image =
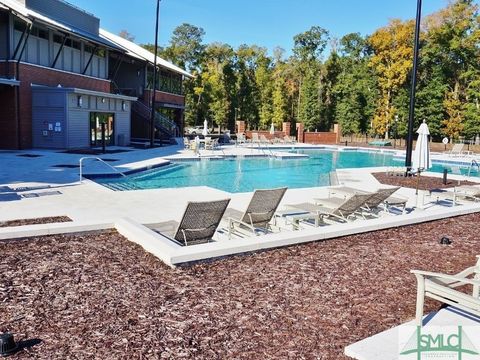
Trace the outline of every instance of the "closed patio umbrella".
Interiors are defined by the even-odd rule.
[[[208,135],[208,122],[205,118],[204,123],[204,127],[202,133],[204,136]]]
[[[274,135],[275,131],[275,130],[273,122],[272,123],[270,129],[270,134]]]
[[[421,172],[427,170],[432,167],[432,164],[430,156],[429,140],[428,137],[430,134],[428,126],[424,120],[417,131],[418,136],[414,153],[413,154],[412,164],[412,168],[418,173],[416,193],[418,194],[418,188],[420,176]]]

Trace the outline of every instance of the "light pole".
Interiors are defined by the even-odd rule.
[[[417,0],[416,26],[415,27],[414,55],[413,62],[412,82],[410,96],[410,103],[408,125],[407,136],[405,165],[407,169],[407,173],[411,169],[412,163],[413,139],[414,116],[415,114],[415,99],[417,79],[417,67],[419,55],[419,48],[420,26],[421,20],[422,0]]]
[[[158,32],[159,16],[159,12],[160,0],[157,0],[156,15],[155,37],[154,56],[153,82],[151,98],[151,113],[150,144],[151,149],[154,147],[155,129],[155,100],[157,80],[157,63],[158,41]],[[160,146],[161,144],[161,138],[160,140]]]
[[[394,148],[396,148],[397,133],[398,121],[398,115],[395,115],[394,122]]]

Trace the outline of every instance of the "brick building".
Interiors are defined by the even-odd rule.
[[[100,123],[105,123],[110,144],[129,144],[131,137],[148,138],[150,126],[150,99],[154,55],[132,43],[100,29],[100,20],[94,16],[61,0],[0,0],[0,133],[0,149],[17,149],[34,147],[59,148],[97,146]],[[192,75],[158,57],[159,73],[155,105],[156,113],[155,119],[156,137],[174,137],[183,127],[184,98],[182,94],[182,80]]]

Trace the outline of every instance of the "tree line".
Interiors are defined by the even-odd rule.
[[[316,26],[295,36],[291,57],[286,57],[284,49],[276,48],[270,56],[266,48],[255,45],[242,45],[235,49],[224,43],[204,43],[205,30],[190,24],[182,24],[174,30],[168,46],[159,49],[159,55],[194,74],[194,78],[185,80],[184,89],[186,100],[185,120],[188,125],[202,124],[204,119],[233,130],[236,119],[245,120],[251,129],[268,129],[273,122],[280,129],[282,121],[302,122],[307,130],[329,131],[335,123],[339,123],[345,135],[365,133],[381,137],[406,136],[413,57],[414,19],[405,21],[394,19],[367,37],[354,32],[336,40],[324,27]],[[471,138],[480,133],[480,21],[478,5],[472,0],[453,0],[444,8],[422,19],[421,42],[415,121],[417,127],[425,118],[435,139],[445,136],[452,138],[463,136]],[[147,49],[153,50],[153,45],[145,45]]]

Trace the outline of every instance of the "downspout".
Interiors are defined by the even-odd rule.
[[[10,26],[7,26],[6,36],[7,52],[7,59],[9,60],[13,59],[11,57],[11,47],[10,49],[11,44],[10,37],[11,35],[11,31]],[[10,78],[10,66],[9,61],[6,61],[4,70],[4,74],[5,78]],[[11,19],[12,17],[9,13],[9,17],[7,18]]]
[[[21,121],[20,110],[20,88],[21,84],[15,87],[16,89],[16,123],[17,145],[18,149],[22,149],[21,142],[21,136],[20,125]],[[28,23],[27,28],[27,35],[24,42],[19,55],[17,62],[16,61],[15,78],[16,80],[20,80],[20,69],[19,65],[25,49],[29,39],[34,20],[32,22]],[[15,60],[15,58],[12,59]]]

